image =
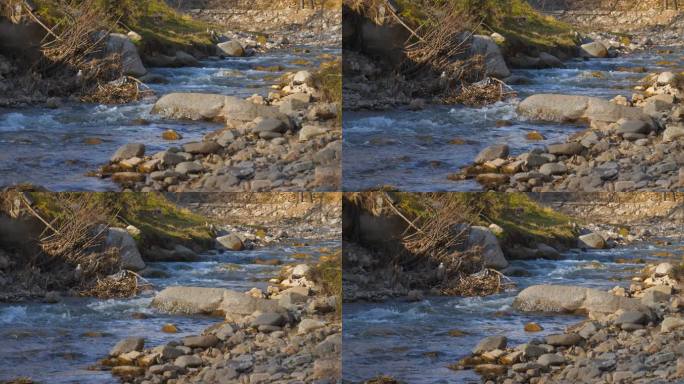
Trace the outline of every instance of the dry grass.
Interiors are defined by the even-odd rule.
[[[497,271],[492,269],[485,269],[480,272],[468,275],[463,273],[456,279],[451,279],[451,284],[441,288],[441,293],[445,295],[474,296],[483,296],[500,293],[514,286],[513,282],[504,275]]]
[[[95,297],[103,299],[116,298],[125,298],[132,297],[151,287],[149,283],[137,274],[133,272],[124,270],[114,275],[98,278],[92,286],[80,292],[81,296]]]
[[[145,97],[152,96],[153,92],[145,85],[135,78],[126,76],[104,84],[97,84],[93,89],[88,91],[85,95],[81,97],[81,101],[90,103],[111,104],[122,104],[141,100]]]
[[[55,4],[61,19],[56,25],[49,27],[41,22],[47,33],[47,40],[43,45],[41,49],[46,58],[55,63],[64,64],[79,70],[85,70],[93,68],[88,62],[102,51],[109,31],[113,29],[115,22],[109,19],[108,15],[103,12],[101,8],[97,7],[96,0],[71,1],[61,0]],[[35,15],[33,20],[39,20]]]
[[[457,103],[465,105],[469,107],[481,107],[487,105],[513,97],[517,95],[509,86],[499,80],[488,77],[481,81],[473,84],[467,84],[463,83],[458,92],[454,92],[443,99],[444,103]]]

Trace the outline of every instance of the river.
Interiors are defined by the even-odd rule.
[[[149,154],[200,139],[206,134],[221,128],[220,124],[166,120],[150,113],[155,97],[139,102],[120,105],[105,105],[71,102],[54,109],[31,107],[7,109],[0,108],[0,185],[30,183],[45,187],[52,191],[91,191],[120,190],[119,186],[109,180],[86,176],[106,163],[119,146],[134,142],[144,143]],[[169,82],[165,84],[150,84],[157,97],[173,92],[217,93],[245,98],[255,94],[266,96],[281,75],[287,72],[315,68],[321,63],[323,53],[339,55],[340,48],[298,47],[286,50],[277,50],[249,57],[203,60],[200,67],[166,68],[151,68],[150,73],[164,76]],[[161,133],[171,128],[184,136],[181,141],[168,142],[162,139]],[[102,143],[93,145],[93,138]]]
[[[143,295],[129,299],[65,298],[58,304],[33,303],[0,304],[0,381],[21,377],[29,377],[39,382],[61,384],[66,383],[95,384],[120,382],[108,372],[87,370],[106,355],[119,340],[132,336],[145,337],[146,349],[187,335],[198,334],[211,324],[218,323],[220,319],[203,316],[176,316],[159,313],[149,307],[154,293]],[[315,262],[322,254],[327,254],[340,246],[339,241],[317,241],[304,244],[293,241],[283,244],[240,252],[224,251],[212,251],[201,255],[201,260],[197,262],[176,262],[148,263],[149,268],[165,271],[166,277],[148,279],[158,291],[168,286],[179,285],[217,287],[246,291],[254,287],[266,289],[269,280],[281,267],[255,264],[256,259],[280,259],[283,264],[304,262],[297,254],[311,255],[311,259],[305,262]],[[161,328],[167,323],[175,324],[180,332],[175,334],[162,333]],[[134,314],[147,314],[147,319],[135,319]],[[101,333],[101,337],[89,337],[85,334],[92,332]]]
[[[452,371],[447,366],[468,355],[480,340],[490,335],[505,335],[508,339],[508,345],[512,346],[553,333],[561,333],[565,327],[584,319],[573,315],[549,315],[517,312],[510,307],[517,292],[530,285],[543,284],[577,285],[608,290],[616,286],[629,287],[630,279],[644,265],[617,259],[635,260],[639,258],[652,263],[666,261],[667,257],[658,256],[658,252],[666,252],[676,262],[684,256],[684,242],[667,246],[645,243],[607,250],[573,251],[565,253],[563,260],[543,260],[513,261],[512,266],[521,267],[529,272],[529,276],[512,278],[516,285],[515,289],[504,293],[483,297],[429,297],[417,304],[396,300],[383,303],[345,303],[343,318],[343,374],[345,379],[356,382],[383,374],[411,383],[480,383],[480,377],[472,371]],[[536,322],[544,328],[543,332],[527,333],[523,328],[527,322]],[[460,330],[468,333],[460,338],[447,335],[450,330]]]
[[[447,176],[472,163],[477,154],[485,147],[496,144],[508,144],[514,156],[538,146],[562,141],[583,127],[571,124],[554,124],[530,122],[518,117],[516,107],[520,100],[532,94],[545,93],[576,94],[610,99],[619,94],[630,98],[633,92],[631,88],[647,74],[624,71],[625,68],[645,67],[651,72],[658,72],[684,66],[681,48],[674,48],[671,53],[656,48],[613,58],[584,60],[576,59],[566,63],[566,68],[534,70],[514,70],[513,74],[529,78],[529,84],[512,86],[518,94],[517,98],[480,108],[432,105],[421,111],[410,111],[405,108],[379,112],[345,112],[343,125],[344,135],[343,151],[344,191],[356,191],[385,186],[392,186],[404,191],[424,192],[431,191],[475,191],[483,189],[474,180],[450,181]],[[536,130],[546,138],[541,141],[529,141],[525,134]],[[464,141],[461,145],[449,144],[456,137]]]

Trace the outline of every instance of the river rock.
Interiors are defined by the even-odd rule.
[[[200,154],[205,155],[212,154],[218,152],[222,148],[219,144],[212,140],[206,140],[208,141],[195,142],[191,142],[183,145],[183,151],[187,153],[194,154]]]
[[[661,263],[657,265],[654,272],[657,277],[667,276],[668,275],[672,272],[674,268],[672,264],[665,262],[667,263]]]
[[[675,125],[668,125],[663,133],[663,142],[670,142],[678,139],[684,137],[684,125],[680,124]]]
[[[115,163],[124,160],[136,157],[143,157],[145,152],[145,145],[140,143],[130,143],[119,147],[110,160]]]
[[[639,324],[643,325],[648,321],[648,317],[645,313],[638,311],[626,311],[621,314],[614,320],[614,324],[618,325],[629,324]]]
[[[144,347],[144,338],[138,337],[130,337],[120,341],[110,350],[109,355],[115,357],[133,351],[142,351]]]
[[[172,93],[163,96],[156,102],[151,112],[159,114],[167,118],[190,120],[205,120],[216,121],[225,119],[222,114],[226,96],[217,94],[189,93]]]
[[[549,335],[545,337],[546,344],[554,346],[571,346],[576,345],[583,341],[582,337],[575,333],[567,333],[565,334],[561,334]]]
[[[187,347],[194,348],[204,348],[204,349],[215,346],[220,340],[214,335],[202,335],[200,336],[189,336],[182,339],[183,345]]]
[[[275,300],[259,299],[250,296],[243,293],[221,288],[190,287],[182,286],[173,286],[165,289],[158,293],[152,301],[151,306],[168,313],[193,314],[224,314],[227,318],[231,316],[247,316],[258,310],[265,312],[281,312],[282,309]]]
[[[143,64],[136,47],[130,39],[125,35],[117,33],[110,33],[106,43],[105,50],[107,55],[111,55],[113,54],[120,55],[122,62],[122,71],[123,75],[138,77],[145,75],[147,71]]]
[[[479,226],[471,226],[466,243],[468,249],[476,247],[479,247],[481,251],[483,259],[484,267],[489,268],[502,269],[507,267],[508,263],[504,256],[503,252],[495,235],[487,227]]]
[[[522,116],[535,120],[558,122],[596,121],[607,122],[616,122],[622,118],[634,120],[643,120],[651,123],[651,118],[644,114],[643,110],[639,108],[617,105],[609,101],[594,97],[578,95],[546,94],[537,94],[528,97],[520,103],[517,109]]]
[[[547,176],[563,174],[567,173],[567,168],[564,163],[548,163],[544,164],[540,167],[539,172]]]
[[[112,375],[120,377],[124,379],[130,379],[136,377],[145,375],[145,369],[141,367],[127,365],[125,366],[119,366],[113,367],[111,371]]]
[[[607,245],[605,239],[598,233],[593,232],[591,233],[579,236],[578,240],[578,244],[581,248],[604,249]]]
[[[187,355],[178,357],[174,362],[174,365],[181,368],[187,368],[198,367],[202,365],[203,363],[202,359],[196,355]]]
[[[217,46],[219,53],[224,54],[222,55],[233,57],[240,57],[245,56],[245,51],[243,47],[239,42],[235,40],[225,42],[221,43],[220,42]]]
[[[600,42],[596,41],[581,45],[580,48],[581,54],[586,57],[599,58],[603,58],[608,57],[609,54],[607,48]]]
[[[484,58],[486,75],[502,79],[512,75],[506,63],[500,48],[491,37],[483,35],[474,35],[471,39],[469,53],[471,56],[480,55]]]
[[[302,319],[298,327],[298,335],[304,335],[309,333],[312,331],[325,327],[325,323],[321,321],[313,319]]]
[[[229,234],[216,238],[216,242],[222,247],[229,250],[234,251],[240,251],[244,249],[244,245],[240,237],[234,234]]]
[[[473,355],[479,355],[483,353],[497,349],[505,349],[507,344],[507,339],[505,336],[497,335],[487,337],[480,341],[472,351]]]
[[[476,156],[475,161],[476,164],[480,164],[497,159],[506,158],[509,153],[509,147],[504,144],[502,145],[493,145],[485,148]]]
[[[105,241],[105,253],[109,250],[117,250],[122,268],[137,271],[144,269],[146,265],[138,249],[135,241],[131,235],[124,228],[109,228],[107,231],[107,235]]]
[[[566,363],[566,359],[562,356],[561,355],[548,353],[548,354],[541,355],[537,360],[537,364],[538,364],[544,367],[548,367],[554,365],[561,365]]]
[[[663,319],[663,320],[661,324],[661,332],[666,333],[679,328],[684,327],[684,319],[677,317],[672,316],[668,316]]]
[[[662,86],[664,86],[670,84],[675,84],[676,82],[676,75],[670,71],[666,71],[659,74],[656,80],[656,84]]]
[[[204,168],[200,163],[193,161],[185,161],[187,162],[182,162],[176,165],[174,169],[178,174],[185,175],[203,172]]]
[[[299,71],[294,75],[293,80],[293,84],[297,85],[300,84],[304,84],[310,81],[312,77],[311,73],[309,71],[303,70],[304,71]]]
[[[285,324],[286,320],[284,316],[280,313],[268,312],[269,313],[264,313],[258,316],[251,322],[251,326],[257,328],[260,326],[270,326],[281,327]]]
[[[641,303],[638,299],[616,296],[611,293],[595,289],[576,286],[550,285],[535,285],[527,288],[519,293],[513,303],[513,307],[519,310],[529,312],[574,313],[584,313],[611,314],[620,309],[640,311],[646,313],[650,313],[649,309]]]

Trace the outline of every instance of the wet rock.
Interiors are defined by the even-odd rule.
[[[135,366],[117,366],[113,367],[111,371],[112,375],[120,377],[126,379],[131,379],[139,376],[143,376],[145,372],[144,368]]]
[[[472,35],[469,51],[469,55],[479,55],[484,56],[486,75],[502,79],[511,75],[511,73],[507,66],[500,48],[491,37],[483,35]]]
[[[297,85],[300,84],[304,84],[308,82],[309,82],[312,77],[311,73],[309,71],[303,70],[305,71],[299,71],[294,75],[293,80],[293,84]]]
[[[218,52],[226,56],[235,57],[240,57],[245,56],[245,51],[242,45],[237,41],[233,40],[217,44]]]
[[[193,142],[183,145],[183,151],[187,153],[194,154],[199,154],[206,155],[218,152],[222,148],[219,144],[214,141],[204,141],[200,142]]]
[[[545,340],[547,344],[554,346],[571,346],[579,344],[583,341],[582,337],[575,333],[568,333],[564,334],[560,334],[550,335],[546,336]]]
[[[498,241],[496,237],[487,227],[477,226],[471,226],[466,243],[466,247],[469,249],[476,247],[481,249],[484,267],[491,268],[502,269],[508,267],[508,262],[505,258]]]
[[[227,96],[216,94],[186,93],[172,93],[163,96],[155,103],[152,112],[156,113],[168,118],[194,120],[218,120],[223,118],[223,108]]]
[[[656,266],[654,273],[658,277],[667,276],[671,274],[674,268],[671,263],[661,263]]]
[[[576,142],[571,142],[567,143],[552,144],[548,145],[547,149],[550,154],[557,155],[562,155],[571,156],[579,154],[585,149],[580,143]]]
[[[194,355],[186,355],[178,357],[174,362],[174,365],[181,368],[187,368],[198,367],[202,365],[203,363],[202,359],[198,356]]]
[[[546,349],[543,348],[537,345],[533,344],[526,343],[519,346],[517,348],[523,355],[527,359],[534,359],[546,353]]]
[[[263,313],[254,319],[251,324],[252,327],[269,326],[281,327],[285,324],[286,320],[284,316],[280,313]]]
[[[199,336],[190,336],[183,338],[182,342],[184,346],[192,348],[207,348],[212,347],[218,344],[219,340],[216,336],[212,335],[203,335]]]
[[[506,145],[493,145],[483,149],[476,157],[474,162],[477,164],[480,164],[497,159],[506,158],[509,153],[509,147]]]
[[[670,84],[675,84],[676,82],[676,76],[674,73],[667,71],[668,72],[663,72],[659,74],[656,80],[656,84],[662,86],[664,86]]]
[[[328,131],[326,127],[314,125],[306,125],[302,127],[299,133],[299,141],[307,141],[318,136],[325,135]]]
[[[679,328],[684,327],[684,319],[677,317],[672,316],[668,316],[666,317],[665,317],[661,324],[661,332],[666,333],[670,332]]]
[[[601,42],[595,41],[596,42],[587,43],[580,46],[580,50],[582,55],[586,57],[597,58],[604,58],[609,56],[608,51],[606,47]]]
[[[680,124],[675,125],[668,125],[663,133],[663,142],[670,142],[678,139],[684,137],[684,125]]]
[[[184,175],[200,173],[204,170],[203,166],[197,162],[193,161],[189,161],[185,162],[182,162],[176,165],[174,169],[177,174]]]
[[[317,329],[323,328],[325,325],[325,323],[321,321],[313,319],[302,319],[298,327],[298,334],[303,335],[307,334]]]
[[[216,240],[219,245],[224,248],[233,251],[240,251],[244,249],[244,245],[240,237],[234,234],[229,234],[217,238]]]
[[[138,337],[131,337],[120,341],[110,350],[109,355],[115,357],[133,351],[142,351],[144,347],[144,338]]]
[[[475,355],[479,355],[483,353],[497,349],[506,349],[507,339],[505,336],[501,336],[497,335],[498,336],[490,336],[485,338],[478,343],[472,352]]]
[[[532,322],[525,324],[524,329],[527,332],[539,332],[543,330],[543,329],[539,324]]]
[[[128,233],[126,229],[118,228],[109,228],[107,231],[107,235],[104,243],[105,251],[110,250],[116,250],[120,259],[122,268],[137,271],[144,269],[146,266],[138,249],[135,241],[132,236]]]
[[[117,149],[116,153],[111,157],[110,161],[114,163],[118,162],[135,157],[143,157],[145,152],[145,148],[144,144],[138,143],[130,143],[124,145]]]
[[[518,111],[522,116],[536,120],[558,122],[572,122],[585,121],[616,122],[623,118],[633,120],[651,121],[650,117],[646,116],[640,108],[623,106],[614,104],[607,100],[593,97],[577,95],[545,94],[537,94],[528,97],[519,104]]]
[[[604,249],[607,245],[603,237],[597,233],[590,233],[583,235],[579,236],[578,241],[578,245],[583,248]]]
[[[540,167],[539,172],[547,176],[563,174],[567,173],[567,167],[562,163],[547,163],[545,164],[544,164]]]
[[[614,320],[614,324],[619,325],[628,324],[639,324],[644,325],[648,321],[648,317],[645,313],[638,311],[626,311],[621,314]]]
[[[223,299],[224,294],[227,290],[219,288],[211,288],[189,287],[175,286],[177,287],[169,287],[163,290],[156,295],[151,304],[152,308],[157,308],[163,311],[171,313],[196,314],[211,314],[217,312]]]
[[[542,367],[546,367],[565,364],[566,363],[566,359],[562,356],[557,354],[552,354],[548,353],[550,354],[545,354],[540,356],[537,360],[537,364],[541,365]]]
[[[106,45],[105,50],[107,55],[111,55],[115,54],[121,56],[122,65],[121,69],[123,75],[138,77],[145,75],[147,71],[143,64],[136,47],[130,39],[125,35],[117,33],[111,33],[106,41]]]
[[[492,364],[480,364],[473,369],[479,374],[486,378],[495,378],[500,377],[506,373],[507,367],[502,365]]]
[[[595,289],[576,286],[548,285],[535,285],[525,289],[519,293],[513,303],[513,307],[519,310],[531,312],[582,313],[612,314],[619,309],[642,311],[646,313],[651,312],[638,299],[616,296],[610,293]]]

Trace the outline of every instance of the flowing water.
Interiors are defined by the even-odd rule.
[[[56,304],[32,303],[0,304],[0,381],[21,377],[30,377],[38,382],[51,383],[77,383],[82,384],[119,383],[109,372],[90,371],[86,369],[106,356],[109,350],[121,339],[132,336],[146,337],[146,349],[187,335],[198,334],[209,325],[217,323],[220,319],[203,316],[174,316],[159,313],[149,307],[153,295],[149,294],[130,299],[116,299],[104,300],[89,298],[67,298]],[[180,285],[218,287],[246,291],[254,287],[266,289],[268,279],[276,274],[280,267],[254,264],[256,259],[278,259],[285,263],[298,263],[297,252],[312,255],[311,261],[315,261],[322,255],[339,246],[339,242],[324,241],[310,243],[304,246],[282,245],[241,252],[215,251],[203,255],[200,262],[179,262],[147,263],[151,268],[163,270],[168,275],[163,278],[148,279],[157,291],[169,286]],[[173,334],[161,333],[161,327],[167,323],[176,324],[180,333]],[[101,332],[102,337],[86,337],[86,332]],[[134,319],[133,314],[146,313],[147,319]]]
[[[381,186],[393,186],[405,191],[469,191],[482,189],[474,180],[450,181],[446,177],[472,162],[481,149],[494,144],[508,144],[514,156],[538,146],[562,141],[583,127],[569,124],[543,124],[522,120],[516,113],[517,102],[530,95],[540,93],[578,94],[609,99],[619,94],[631,97],[633,87],[645,74],[617,70],[621,67],[646,67],[650,72],[664,71],[673,66],[684,67],[684,59],[680,50],[670,53],[654,50],[640,52],[616,58],[569,61],[563,69],[515,70],[513,74],[524,76],[531,80],[530,84],[513,86],[519,97],[481,108],[471,108],[460,106],[431,106],[417,112],[401,109],[378,112],[346,112],[344,118],[344,189],[348,191],[364,190]],[[546,139],[541,141],[528,141],[525,134],[538,130]],[[457,137],[466,143],[458,145],[448,143]]]
[[[67,103],[57,109],[31,107],[11,109],[0,109],[0,185],[31,183],[45,187],[53,191],[81,191],[120,190],[116,183],[85,175],[104,165],[119,146],[133,142],[145,143],[148,154],[199,139],[206,134],[221,127],[218,123],[171,121],[150,114],[154,100],[148,99],[140,102],[121,105],[101,105],[77,103]],[[215,93],[243,97],[248,97],[256,93],[266,97],[279,76],[288,71],[317,67],[322,59],[321,55],[325,53],[339,55],[339,48],[300,48],[289,51],[275,51],[251,57],[201,61],[201,67],[171,68],[153,68],[149,72],[163,76],[168,80],[168,84],[155,84],[149,85],[157,96],[175,92]],[[183,141],[169,142],[162,139],[160,134],[167,129],[177,130],[183,137]],[[91,145],[93,139],[101,140],[101,144]],[[269,67],[281,66],[279,71]]]
[[[429,297],[419,303],[409,303],[396,300],[384,303],[345,303],[343,318],[343,374],[345,379],[356,382],[384,374],[411,383],[480,383],[480,377],[472,371],[451,371],[447,366],[468,355],[480,340],[490,335],[505,335],[508,339],[508,345],[512,346],[550,334],[562,332],[566,326],[580,321],[583,317],[571,315],[549,315],[516,312],[511,306],[516,293],[528,286],[538,284],[578,285],[606,290],[616,286],[628,287],[632,277],[642,265],[617,259],[640,259],[653,262],[665,260],[657,252],[671,252],[676,261],[684,255],[683,243],[672,246],[645,244],[609,250],[575,251],[566,253],[563,260],[543,260],[513,261],[511,265],[523,268],[530,273],[527,277],[512,277],[517,289],[500,294],[483,297]],[[541,333],[527,333],[522,329],[527,322],[538,322],[544,329]],[[468,333],[460,338],[447,335],[450,330],[459,330]]]

